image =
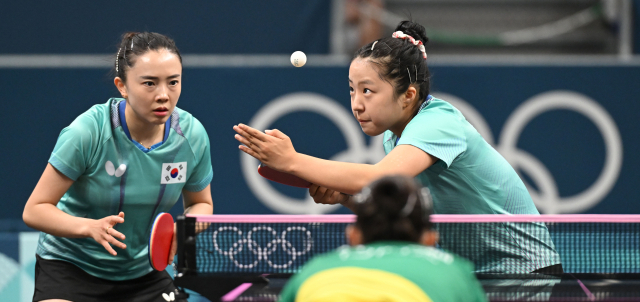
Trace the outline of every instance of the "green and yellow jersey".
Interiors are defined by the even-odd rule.
[[[343,247],[331,252],[314,258],[302,268],[300,272],[293,276],[283,290],[279,302],[297,302],[376,301],[394,302],[407,301],[424,302],[487,301],[484,293],[473,272],[473,266],[470,262],[436,248],[401,241],[386,241],[352,247]]]

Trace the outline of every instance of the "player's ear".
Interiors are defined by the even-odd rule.
[[[417,94],[417,90],[414,86],[410,85],[409,87],[402,97],[403,107],[403,109],[408,108],[410,108],[412,103],[414,103],[414,100]]]
[[[421,245],[429,246],[435,246],[439,239],[439,235],[437,231],[433,230],[427,230],[422,233],[420,240]]]
[[[123,98],[127,98],[127,92],[125,84],[123,80],[119,77],[115,77],[114,82],[115,85],[121,94]]]
[[[360,229],[353,225],[348,225],[345,231],[345,234],[347,238],[347,242],[352,246],[356,246],[362,244],[362,233]]]

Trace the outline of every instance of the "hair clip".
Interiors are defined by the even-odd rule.
[[[433,207],[432,197],[431,196],[430,191],[427,187],[423,187],[420,189],[420,193],[422,197],[422,199],[421,199],[423,211],[430,211]]]
[[[360,193],[359,193],[354,196],[354,200],[357,204],[361,204],[365,202],[370,196],[371,194],[371,189],[368,187],[366,187],[362,189]]]
[[[376,44],[377,42],[378,44],[378,40],[376,40],[372,45],[371,50],[373,51]]]
[[[408,198],[407,202],[401,211],[401,216],[403,217],[407,217],[413,210],[414,209],[417,197],[415,193],[413,192],[412,191]]]
[[[119,55],[121,51],[121,49],[120,47],[116,57],[116,72],[119,72]]]

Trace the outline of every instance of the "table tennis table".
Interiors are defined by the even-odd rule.
[[[214,218],[192,217],[179,217],[177,225],[178,247],[178,260],[175,279],[176,286],[192,290],[212,301],[277,301],[280,292],[290,277],[312,256],[332,250],[344,244],[344,226],[355,218],[351,215],[286,215],[288,220],[284,223],[279,215],[218,215]],[[564,273],[548,275],[536,274],[477,274],[489,301],[640,301],[640,215],[626,222],[623,218],[630,215],[615,216],[616,222],[599,225],[601,217],[586,217],[587,222],[574,221],[565,226],[556,222],[546,222],[563,260]],[[286,248],[285,244],[296,249],[280,253],[285,256],[278,258],[274,241]],[[260,241],[258,234],[263,234],[267,241]],[[249,260],[239,260],[245,252]],[[550,215],[546,220],[556,219]]]
[[[629,301],[640,301],[640,274],[619,274],[615,275],[593,274],[563,274],[552,278],[537,278],[529,279],[504,277],[504,279],[494,276],[490,278],[478,277],[489,301],[501,302],[506,301]],[[211,301],[242,301],[260,302],[277,301],[280,293],[291,276],[284,274],[275,274],[273,275],[238,276],[230,275],[206,276],[187,278],[176,278],[176,285],[194,290]]]

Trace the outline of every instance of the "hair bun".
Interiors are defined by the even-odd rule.
[[[383,214],[390,218],[397,219],[399,216],[404,204],[398,201],[406,201],[413,187],[411,187],[411,182],[404,178],[400,177],[385,177],[375,182],[373,186],[372,185],[371,195]]]
[[[357,216],[356,225],[363,233],[363,244],[383,240],[396,240],[414,242],[419,242],[422,231],[431,228],[429,221],[430,206],[425,212],[420,193],[421,186],[411,177],[400,175],[388,175],[374,181],[365,188],[361,194],[365,194],[364,201],[357,206],[355,210]]]
[[[425,46],[428,41],[428,37],[427,37],[425,28],[421,25],[417,23],[410,21],[401,21],[398,25],[394,31],[401,31],[406,34],[412,36],[414,39],[422,41]]]

